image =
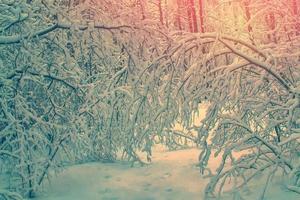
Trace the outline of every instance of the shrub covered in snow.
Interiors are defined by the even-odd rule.
[[[288,22],[295,22],[295,15],[289,15],[278,22],[277,29],[266,30],[260,26],[255,26],[254,19],[246,24],[247,32],[239,32],[241,28],[232,33],[225,25],[231,22],[229,17],[215,23],[215,31],[206,33],[191,33],[171,30],[155,20],[155,12],[146,13],[141,19],[137,19],[139,8],[124,1],[30,1],[21,0],[15,1],[1,0],[0,38],[0,161],[1,173],[9,176],[7,190],[0,190],[0,197],[21,199],[16,192],[28,197],[33,197],[43,183],[48,178],[51,170],[58,170],[65,165],[83,162],[95,161],[114,162],[121,151],[123,159],[144,164],[136,152],[143,151],[151,162],[151,148],[156,141],[175,148],[190,141],[200,147],[199,166],[202,173],[209,172],[210,181],[206,189],[206,198],[220,196],[226,184],[232,180],[232,190],[238,197],[240,189],[256,176],[263,173],[267,175],[265,190],[274,175],[280,173],[289,176],[288,189],[300,193],[299,137],[300,127],[300,39],[297,27],[292,24],[288,27],[283,25]],[[193,115],[198,112],[200,102],[208,102],[209,106],[206,117],[198,127],[193,124]],[[222,162],[215,173],[206,168],[211,152],[222,153]],[[180,132],[173,129],[175,123],[179,123],[188,131]],[[254,4],[257,15],[264,14],[265,9]],[[242,151],[247,153],[238,158],[232,155],[234,151]],[[281,9],[280,15],[288,14],[288,9]],[[277,13],[278,6],[274,3],[272,7]],[[212,17],[216,16],[217,9],[211,13]]]

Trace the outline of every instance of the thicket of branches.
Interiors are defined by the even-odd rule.
[[[0,29],[0,147],[1,173],[9,184],[7,190],[0,190],[0,197],[19,199],[23,196],[33,197],[53,170],[59,170],[66,164],[94,161],[113,162],[120,151],[123,159],[144,164],[136,152],[143,151],[151,162],[151,148],[156,140],[171,147],[182,139],[191,140],[203,149],[199,157],[200,172],[211,177],[206,189],[206,198],[220,196],[227,182],[233,179],[232,190],[235,196],[255,176],[265,172],[268,176],[265,190],[271,178],[279,172],[289,176],[288,189],[300,193],[299,138],[300,126],[300,53],[299,18],[281,1],[255,1],[241,1],[256,14],[249,20],[246,15],[232,30],[228,25],[233,21],[230,17],[211,22],[226,10],[228,2],[214,5],[205,24],[216,27],[207,33],[190,33],[168,27],[156,17],[160,10],[146,12],[145,4],[128,1],[48,1],[2,0],[0,4],[1,16]],[[192,115],[198,111],[200,102],[209,102],[208,112],[200,127],[193,126]],[[271,14],[265,7],[272,8],[273,16],[286,16],[274,22],[275,27],[262,27],[257,24],[261,17]],[[206,168],[211,152],[222,153],[222,162],[215,173]],[[197,136],[173,131],[173,125],[179,122],[188,130],[197,132]],[[232,156],[233,152],[247,150],[247,154],[239,158]]]

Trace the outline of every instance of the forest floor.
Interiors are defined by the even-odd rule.
[[[203,193],[208,180],[201,177],[197,164],[197,160],[199,153],[199,149],[190,149],[174,151],[168,151],[160,147],[154,150],[151,164],[143,166],[138,165],[131,167],[130,163],[125,162],[107,163],[90,163],[68,167],[61,173],[57,176],[52,178],[50,183],[46,183],[44,189],[35,200],[199,200],[203,199]],[[300,198],[298,194],[286,191],[279,181],[274,181],[267,191],[265,199],[270,200],[295,200]],[[263,189],[263,184],[266,179],[262,178],[255,180],[250,189],[243,197],[248,200],[260,199],[258,197],[261,193]],[[216,169],[217,165],[220,161],[220,158],[216,158],[208,164],[212,169]],[[223,199],[230,200],[234,198],[228,194]]]

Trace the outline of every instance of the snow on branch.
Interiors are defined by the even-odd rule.
[[[235,48],[223,40],[221,39],[219,39],[225,46],[229,48],[232,52],[245,59],[251,63],[263,69],[273,76],[286,90],[291,91],[291,89],[289,85],[287,84],[285,80],[281,78],[279,74],[278,74],[270,68],[268,64],[252,57]]]
[[[15,192],[12,192],[5,190],[0,189],[0,197],[1,197],[6,200],[6,199],[9,200],[23,200],[22,196],[19,194]]]
[[[77,29],[82,31],[86,30],[91,26],[85,25],[79,25],[64,23],[56,23],[44,29],[31,33],[25,34],[25,35],[5,36],[0,36],[0,45],[3,45],[14,44],[22,42],[24,40],[31,38],[40,37],[44,35],[46,35],[56,30],[57,29],[71,29],[72,27],[76,27]],[[92,26],[92,28],[106,30],[110,31],[113,30],[129,29],[133,29],[134,27],[126,25],[114,26],[109,26],[98,24],[96,24]]]

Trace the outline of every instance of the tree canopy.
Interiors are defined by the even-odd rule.
[[[151,149],[156,141],[174,149],[189,141],[200,148],[199,171],[211,178],[206,190],[205,198],[221,196],[224,184],[232,179],[236,180],[231,189],[235,194],[258,174],[265,173],[270,177],[279,172],[289,176],[288,189],[300,193],[299,159],[300,117],[300,5],[296,0],[274,1],[263,0],[217,1],[168,1],[122,0],[118,1],[94,0],[0,0],[0,158],[1,174],[9,174],[9,185],[7,190],[0,190],[0,197],[18,199],[26,196],[33,197],[53,170],[60,170],[63,165],[93,161],[112,162],[118,159],[118,153],[133,163],[144,164],[136,152],[143,151],[151,162]],[[193,117],[203,101],[209,104],[207,115],[199,127],[194,125]],[[222,152],[222,162],[215,173],[206,167],[212,151],[216,155]],[[176,132],[173,128],[176,123],[181,123],[187,132]],[[240,159],[233,156],[233,151],[247,151]]]

